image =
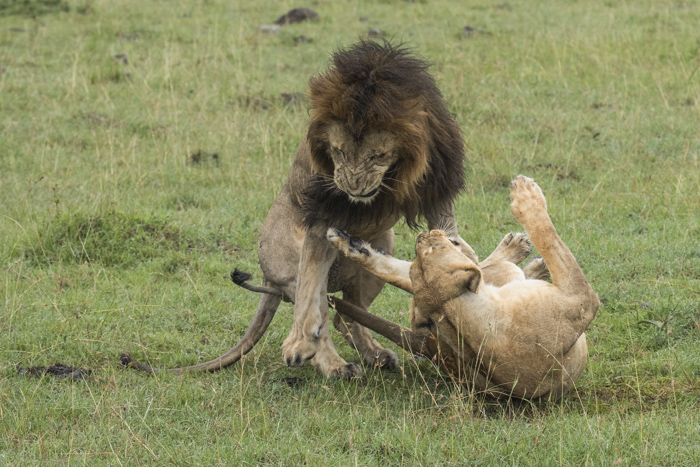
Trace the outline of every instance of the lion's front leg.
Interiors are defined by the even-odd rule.
[[[396,368],[399,364],[397,355],[392,351],[383,347],[366,327],[362,326],[337,312],[334,318],[335,328],[342,333],[350,345],[354,347],[368,365],[390,370]],[[372,269],[363,269],[351,256],[347,255],[339,261],[339,271],[344,277],[341,289],[343,293],[343,299],[361,308],[366,311],[385,285],[383,278],[371,273]],[[371,254],[372,258],[380,263],[386,258],[390,258],[394,250],[394,239],[393,230],[390,229],[373,240],[371,244],[352,237],[345,236],[346,239],[353,238],[354,247]],[[364,258],[366,253],[357,253]]]
[[[454,210],[454,203],[450,202],[443,210],[443,215],[437,219],[428,218],[428,230],[443,230],[451,241],[456,242],[456,245],[462,253],[475,263],[479,264],[478,256],[477,255],[469,244],[459,235]]]
[[[346,363],[337,353],[331,341],[329,329],[329,313],[325,301],[328,273],[337,255],[337,251],[328,242],[325,237],[325,229],[311,227],[307,231],[302,248],[298,277],[292,329],[282,345],[283,359],[288,366],[299,366],[312,359],[312,364],[326,375],[349,379],[361,373],[359,365]]]

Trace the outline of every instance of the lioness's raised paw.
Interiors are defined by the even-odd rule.
[[[356,258],[361,255],[370,256],[374,251],[368,243],[357,237],[348,234],[341,230],[332,227],[327,230],[326,236],[330,243],[346,256],[352,258]]]
[[[520,232],[516,233],[511,232],[505,236],[494,252],[498,252],[499,256],[502,260],[518,264],[527,258],[532,253],[532,244],[526,234]]]
[[[510,189],[511,207],[511,212],[517,221],[523,225],[529,215],[540,216],[547,211],[546,201],[541,189],[533,179],[526,177],[522,175],[518,175],[511,183]]]

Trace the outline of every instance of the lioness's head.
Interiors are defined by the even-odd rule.
[[[477,264],[460,251],[458,240],[451,239],[441,230],[420,233],[415,246],[416,256],[410,268],[410,276],[416,301],[428,302],[432,305],[437,306],[466,292],[477,293],[481,280],[481,271]]]

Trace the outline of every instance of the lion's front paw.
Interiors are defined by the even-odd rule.
[[[286,365],[290,367],[296,367],[304,365],[309,360],[313,358],[316,354],[318,347],[317,339],[310,339],[298,338],[290,333],[290,334],[284,342],[282,346],[282,358]]]
[[[332,227],[327,230],[327,238],[331,244],[346,256],[352,258],[362,256],[369,256],[373,250],[368,243],[357,237],[348,234],[341,230]]]
[[[511,207],[511,212],[517,221],[523,224],[527,217],[532,215],[539,216],[547,212],[546,201],[541,189],[532,179],[519,174],[511,183],[510,189]]]

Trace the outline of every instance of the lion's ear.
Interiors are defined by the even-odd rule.
[[[481,281],[482,276],[481,271],[477,266],[471,266],[464,270],[465,275],[464,278],[464,287],[469,291],[476,294]]]

